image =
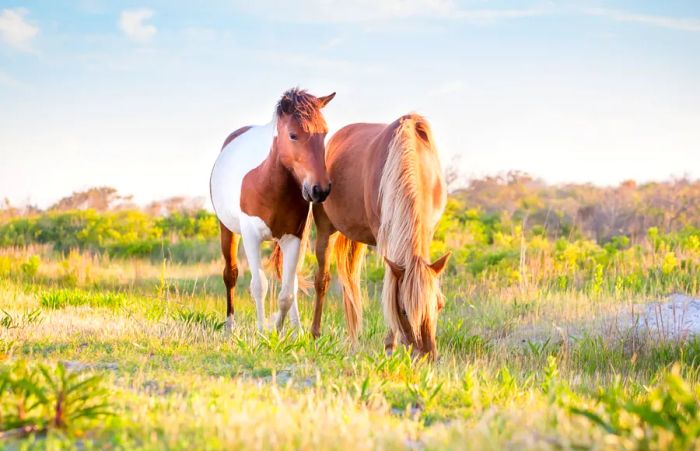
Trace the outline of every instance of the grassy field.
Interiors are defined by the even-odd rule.
[[[271,449],[520,449],[695,448],[700,434],[698,341],[662,341],[629,330],[618,321],[631,304],[662,297],[664,288],[646,287],[644,297],[615,293],[615,287],[592,290],[512,286],[494,289],[487,280],[467,284],[459,271],[450,272],[443,283],[448,302],[440,319],[438,334],[440,356],[437,362],[412,361],[407,351],[384,356],[382,342],[385,329],[378,302],[379,285],[365,283],[367,312],[360,342],[355,348],[347,344],[338,291],[334,285],[324,319],[322,338],[256,333],[254,305],[247,292],[247,276],[238,283],[237,328],[231,335],[223,330],[224,295],[219,262],[188,264],[102,258],[75,252],[62,256],[43,248],[3,251],[6,267],[0,278],[0,408],[5,449],[60,448],[89,449],[233,449],[241,447]],[[312,309],[311,295],[301,295],[302,323],[308,328]],[[269,316],[278,287],[273,285],[266,310]],[[368,258],[368,275],[376,270],[376,257]]]

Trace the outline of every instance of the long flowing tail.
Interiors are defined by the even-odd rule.
[[[311,227],[311,223],[313,220],[311,208],[309,208],[301,239],[299,257],[299,262],[297,269],[298,284],[299,288],[304,294],[308,294],[308,290],[312,285],[311,281],[303,274],[303,263],[308,245]],[[269,268],[273,268],[275,275],[281,281],[283,259],[283,255],[280,246],[276,242],[274,248],[265,266]]]
[[[339,278],[343,287],[343,297],[345,313],[349,336],[355,343],[362,327],[362,314],[363,307],[360,286],[360,280],[363,258],[366,248],[365,244],[351,240],[341,234],[335,241],[334,250],[335,254]]]

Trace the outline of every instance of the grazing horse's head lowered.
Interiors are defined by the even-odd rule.
[[[385,308],[390,314],[390,321],[400,333],[402,342],[413,347],[418,353],[436,357],[436,334],[438,314],[444,306],[444,298],[439,283],[439,277],[446,265],[451,253],[447,253],[431,264],[421,257],[416,255],[411,257],[406,265],[400,265],[385,257],[385,260],[391,271],[392,278],[384,280],[390,284],[388,298],[389,304]]]
[[[277,147],[282,164],[291,172],[301,188],[303,198],[307,201],[317,203],[323,202],[329,194],[331,189],[331,183],[325,165],[325,146],[324,142],[328,129],[325,121],[320,111],[334,97],[335,93],[322,97],[316,97],[301,89],[291,89],[285,93],[278,103],[276,108],[277,122]]]

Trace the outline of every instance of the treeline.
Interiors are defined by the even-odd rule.
[[[639,184],[633,181],[626,181],[615,187],[602,187],[586,184],[549,185],[524,173],[510,172],[505,175],[472,180],[463,187],[453,191],[453,197],[466,209],[473,209],[500,219],[523,224],[527,230],[541,231],[551,238],[566,237],[587,237],[603,245],[617,236],[625,236],[635,243],[644,238],[651,227],[655,227],[662,232],[676,232],[688,227],[700,227],[700,182],[684,178],[662,182],[654,182]]]
[[[140,210],[131,210],[98,212],[91,209],[82,211],[78,210],[63,212],[44,212],[25,217],[16,217],[0,224],[0,247],[20,247],[38,244],[50,245],[54,250],[64,253],[74,249],[106,254],[115,257],[128,258],[132,257],[169,258],[178,261],[195,261],[212,259],[216,254],[219,226],[215,216],[204,210],[185,212],[174,212],[166,216],[154,216]]]
[[[184,262],[209,260],[217,256],[219,224],[215,216],[203,208],[204,200],[200,198],[174,197],[152,202],[142,207],[135,204],[131,196],[121,195],[116,189],[109,187],[95,187],[66,196],[44,210],[34,206],[14,207],[6,200],[0,210],[0,247],[21,247],[33,245],[50,245],[56,252],[65,253],[71,250],[79,250],[122,258],[145,258],[160,259],[165,258]]]
[[[674,287],[684,287],[691,292],[698,282],[700,258],[700,183],[683,179],[638,185],[632,182],[609,188],[586,185],[548,185],[519,172],[502,176],[473,180],[451,193],[446,211],[437,229],[432,249],[436,255],[448,250],[454,252],[450,270],[471,278],[477,278],[486,284],[556,286],[560,288],[606,286],[610,289],[640,291],[651,280],[673,280]],[[0,247],[46,245],[63,254],[74,249],[122,258],[166,258],[179,262],[204,261],[219,258],[218,222],[214,214],[204,209],[199,201],[183,198],[173,198],[139,208],[110,188],[97,188],[68,196],[46,210],[0,208]],[[381,260],[369,258],[369,278],[381,278]]]

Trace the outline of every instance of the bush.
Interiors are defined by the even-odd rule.
[[[39,268],[40,264],[40,259],[37,255],[33,255],[20,265],[21,271],[24,276],[28,278],[34,278],[38,273]]]

